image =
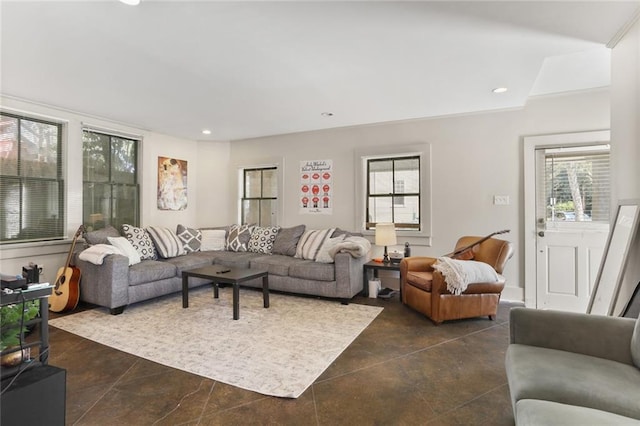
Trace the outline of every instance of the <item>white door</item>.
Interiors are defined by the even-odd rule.
[[[580,312],[586,312],[607,239],[610,203],[609,174],[609,145],[600,143],[587,145],[553,146],[540,146],[535,149],[535,306],[539,309],[553,309]]]

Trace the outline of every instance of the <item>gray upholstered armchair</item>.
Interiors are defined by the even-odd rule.
[[[506,369],[516,424],[535,425],[565,424],[578,425],[616,425],[629,424],[640,425],[640,320],[556,311],[514,308],[510,311],[510,343],[506,356]]]

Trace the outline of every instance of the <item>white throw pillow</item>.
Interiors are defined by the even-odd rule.
[[[130,266],[141,262],[140,255],[130,242],[124,237],[108,237],[109,243],[120,250],[129,260],[129,264]]]
[[[226,242],[226,231],[223,229],[219,230],[201,230],[201,244],[200,251],[220,251],[225,250]]]
[[[315,261],[322,263],[334,263],[334,257],[330,253],[331,249],[335,247],[339,244],[344,241],[346,235],[342,234],[337,237],[326,240],[320,249],[316,257]]]

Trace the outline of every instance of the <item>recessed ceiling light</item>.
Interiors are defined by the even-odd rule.
[[[334,115],[334,113],[330,112],[322,112],[321,115],[326,117],[330,117]]]
[[[504,87],[497,87],[499,88],[495,88],[491,91],[494,93],[504,93],[508,91],[508,88]]]
[[[210,135],[211,134],[211,130],[205,129],[203,131],[202,129],[202,134],[206,135]]]
[[[140,2],[140,0],[120,0],[120,2],[121,2],[128,5],[135,6],[139,4]]]

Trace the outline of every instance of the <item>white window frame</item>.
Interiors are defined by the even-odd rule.
[[[260,163],[237,165],[236,168],[237,172],[236,173],[236,219],[238,224],[242,223],[242,201],[244,193],[244,171],[247,169],[252,169],[277,168],[277,188],[278,192],[277,199],[277,207],[276,222],[274,226],[282,226],[283,222],[284,206],[284,177],[284,159],[270,159]]]
[[[431,245],[432,229],[432,203],[431,198],[432,194],[431,163],[431,144],[427,143],[407,145],[392,145],[376,147],[368,147],[356,150],[355,157],[355,169],[357,174],[355,181],[356,206],[355,229],[367,236],[375,236],[375,230],[366,230],[367,161],[371,159],[394,157],[420,156],[420,230],[397,230],[398,239],[418,245]]]

